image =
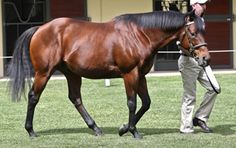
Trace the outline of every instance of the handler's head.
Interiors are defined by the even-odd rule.
[[[190,0],[190,5],[193,5],[197,3],[200,4],[204,4],[209,0]]]
[[[195,14],[202,17],[203,16],[206,9],[206,2],[210,0],[190,0],[190,4],[192,7],[194,11],[195,9]]]

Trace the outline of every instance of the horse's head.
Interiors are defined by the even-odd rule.
[[[183,53],[188,55],[194,57],[201,67],[202,66],[207,66],[209,63],[210,59],[210,55],[208,51],[207,44],[205,41],[204,37],[205,27],[204,22],[202,18],[198,16],[196,16],[194,11],[191,11],[193,12],[187,14],[186,17],[186,23],[179,37],[179,43],[178,41],[179,46]]]

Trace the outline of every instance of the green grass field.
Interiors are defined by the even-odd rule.
[[[149,91],[152,102],[150,109],[142,118],[136,126],[141,133],[144,139],[138,140],[133,139],[130,133],[121,137],[117,134],[120,126],[128,121],[128,110],[126,97],[122,79],[117,79],[111,80],[111,87],[104,87],[104,80],[93,80],[83,79],[82,93],[84,104],[90,114],[99,126],[103,129],[104,135],[100,137],[95,137],[90,129],[86,125],[79,114],[71,103],[67,97],[67,85],[65,80],[50,80],[44,92],[36,109],[34,121],[34,129],[40,136],[33,139],[29,138],[27,133],[24,128],[27,102],[25,99],[16,103],[12,102],[8,96],[6,90],[6,82],[0,82],[0,147],[5,148],[12,147],[16,148],[56,147],[112,147],[142,147],[175,147],[180,148],[191,147],[204,148],[202,147],[223,148],[236,147],[236,74],[221,74],[216,76],[222,88],[222,93],[218,96],[211,116],[208,124],[215,132],[208,134],[201,132],[200,128],[195,128],[195,134],[179,134],[180,116],[180,110],[182,91],[182,84],[180,76],[164,77],[147,77]],[[196,107],[197,107],[205,90],[198,84],[197,102]],[[140,101],[138,101],[138,109],[140,106]]]

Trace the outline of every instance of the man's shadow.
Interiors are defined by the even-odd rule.
[[[94,134],[92,130],[86,127],[84,128],[67,128],[57,129],[53,129],[38,131],[38,134],[41,135],[50,135],[67,134],[74,134],[85,133],[93,135]],[[173,133],[179,133],[179,129],[177,128],[138,128],[138,130],[143,136],[152,135],[170,134]],[[232,124],[228,124],[224,125],[218,125],[212,128],[213,130],[213,134],[217,134],[225,136],[236,134],[236,125]],[[101,127],[103,134],[111,134],[118,135],[118,132],[119,128],[117,127]],[[203,132],[199,128],[195,130],[195,133],[199,133]]]
[[[223,125],[218,125],[212,128],[213,129],[213,133],[219,134],[223,136],[227,136],[231,135],[236,134],[236,125],[234,124],[227,124]]]

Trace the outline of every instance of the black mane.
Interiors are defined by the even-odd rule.
[[[153,12],[146,13],[132,14],[126,14],[115,17],[115,21],[118,22],[122,21],[126,23],[130,22],[134,23],[139,26],[145,28],[150,29],[155,28],[159,28],[165,31],[169,32],[176,31],[183,27],[186,23],[186,17],[191,14],[189,13],[184,14],[179,12],[173,11],[155,11]],[[195,16],[191,19],[194,21],[195,21],[196,25],[198,31],[203,32],[204,30],[204,23],[200,17]]]

